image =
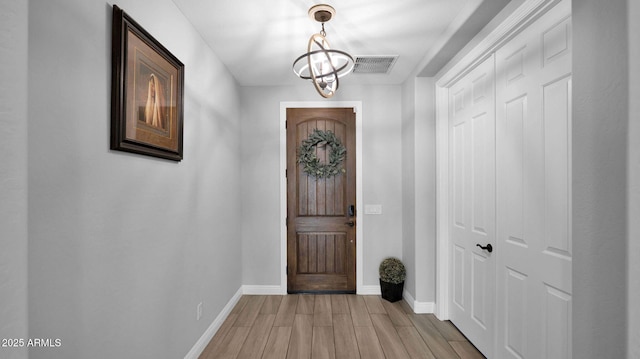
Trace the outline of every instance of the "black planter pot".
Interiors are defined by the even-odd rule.
[[[380,285],[382,294],[382,298],[383,298],[390,302],[395,302],[401,300],[402,298],[404,283],[404,281],[400,283],[396,284],[387,282],[385,282],[380,279]]]

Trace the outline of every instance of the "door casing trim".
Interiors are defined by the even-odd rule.
[[[356,210],[357,217],[356,238],[356,294],[363,294],[363,233],[364,217],[362,192],[363,188],[362,183],[362,101],[304,101],[298,102],[282,101],[280,105],[280,214],[281,221],[280,224],[281,248],[280,252],[281,264],[280,294],[287,294],[287,277],[286,273],[287,261],[287,229],[286,225],[287,209],[287,180],[285,175],[287,162],[286,153],[286,113],[287,108],[353,108],[356,115]]]

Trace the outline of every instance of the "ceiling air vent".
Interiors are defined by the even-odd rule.
[[[368,74],[388,74],[399,56],[395,56],[356,56],[353,73]]]

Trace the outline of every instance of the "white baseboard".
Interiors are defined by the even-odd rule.
[[[219,329],[243,294],[243,287],[238,289],[238,290],[225,306],[216,318],[199,339],[189,352],[185,355],[184,359],[197,359],[204,350],[215,334]]]
[[[286,287],[284,290],[281,286],[273,285],[270,286],[266,285],[242,285],[242,293],[246,295],[283,295],[287,294]]]
[[[361,285],[361,290],[356,293],[359,295],[381,295],[381,290],[379,285],[363,285],[362,287]]]
[[[435,303],[433,302],[423,302],[415,301],[414,304],[413,308],[415,313],[418,314],[433,314],[435,309]]]
[[[416,314],[434,313],[435,306],[435,302],[421,302],[417,301],[413,298],[409,292],[405,291],[404,290],[403,295],[404,300],[406,301]]]

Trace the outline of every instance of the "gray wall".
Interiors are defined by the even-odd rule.
[[[28,153],[29,297],[29,336],[35,338],[60,338],[63,346],[55,349],[32,349],[29,358],[183,358],[241,286],[239,128],[239,93],[234,80],[171,0],[122,0],[117,3],[186,65],[184,158],[181,163],[109,150],[110,115],[111,31],[111,3],[97,0],[30,0],[29,5]],[[196,305],[204,302],[204,317],[196,322]]]
[[[415,151],[416,105],[416,78],[411,78],[403,84],[402,91],[402,195],[403,215],[402,219],[403,231],[403,261],[409,274],[405,281],[404,290],[415,298],[416,294],[416,287],[417,281],[416,274],[415,241],[416,236],[415,225],[416,218],[415,209],[416,198],[415,163],[416,156]]]
[[[279,133],[280,125],[280,101],[322,101],[310,83],[301,81],[301,85],[294,87],[245,87],[241,88],[242,98],[242,211],[243,285],[280,285],[280,195],[279,191],[280,171]],[[365,204],[382,204],[383,215],[364,215],[365,225],[357,229],[363,230],[364,270],[364,285],[378,285],[378,264],[386,256],[402,257],[402,193],[401,168],[401,86],[359,86],[349,85],[346,77],[333,101],[362,101],[363,111],[363,200]]]
[[[18,338],[28,338],[27,277],[27,243],[28,239],[27,220],[27,41],[27,30],[28,8],[26,2],[17,0],[0,0],[0,80],[0,165],[0,339]],[[0,357],[11,359],[27,358],[27,348],[0,348]]]
[[[629,128],[628,85],[628,55],[627,0],[573,0],[573,14],[574,57],[573,66],[573,179],[573,238],[574,254],[573,277],[573,357],[578,358],[626,358],[627,338],[627,198],[627,132]],[[637,302],[637,287],[633,300]],[[637,146],[638,136],[634,140]]]
[[[628,220],[628,292],[627,298],[629,327],[627,335],[628,345],[628,358],[640,358],[640,305],[640,252],[640,111],[640,22],[636,19],[640,19],[640,2],[633,0],[628,0],[629,48],[630,53],[629,62],[629,79],[630,83],[629,96],[629,102],[630,110],[629,115],[628,144],[629,148],[628,159],[628,181],[629,199],[627,216]]]
[[[403,84],[402,128],[403,204],[403,257],[409,273],[405,289],[418,302],[435,302],[436,244],[436,229],[435,146],[435,88],[433,78],[417,78],[410,79]]]

